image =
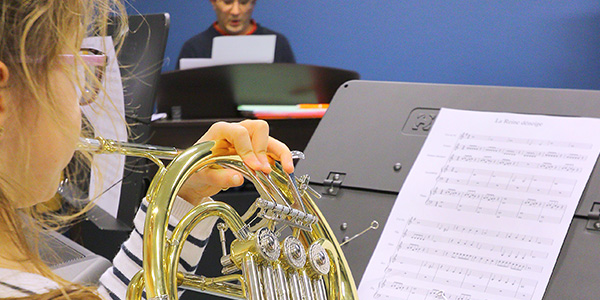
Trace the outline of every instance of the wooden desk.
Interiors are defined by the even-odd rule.
[[[187,148],[194,144],[208,129],[212,124],[219,121],[238,122],[244,119],[195,119],[197,120],[160,121],[152,122],[151,127],[150,144],[166,146],[172,146],[180,148]],[[277,119],[268,121],[270,128],[270,135],[288,145],[291,150],[298,150],[303,151],[308,143],[320,120],[321,119]]]

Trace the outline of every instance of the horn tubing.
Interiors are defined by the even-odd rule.
[[[326,249],[332,262],[332,269],[324,279],[327,287],[327,299],[357,299],[356,286],[345,257],[329,225],[316,204],[306,191],[301,191],[299,195],[294,193],[295,189],[290,177],[281,170],[274,168],[276,177],[272,179],[260,172],[256,172],[248,168],[238,156],[214,157],[211,149],[215,143],[207,142],[195,145],[183,152],[175,148],[117,142],[99,138],[93,139],[80,139],[77,150],[92,152],[98,154],[117,154],[148,158],[159,165],[159,170],[151,183],[146,196],[149,203],[144,227],[143,262],[143,271],[137,274],[132,282],[127,298],[131,300],[139,297],[144,284],[148,299],[177,299],[177,259],[167,259],[180,254],[181,249],[177,250],[189,234],[189,229],[194,227],[199,221],[209,216],[218,216],[224,218],[238,239],[248,238],[248,226],[231,207],[216,205],[199,206],[186,215],[187,221],[179,224],[182,228],[177,227],[172,241],[168,241],[166,237],[168,222],[173,203],[179,190],[187,178],[202,167],[214,164],[239,171],[252,182],[261,196],[276,203],[302,210],[316,217],[317,221],[310,231],[292,228],[293,235],[302,239],[305,245],[309,245],[316,241]],[[241,295],[251,298],[260,298],[261,294],[254,290],[251,278],[253,272],[245,272],[256,268],[251,254],[244,256],[243,275],[239,277],[241,285],[241,290],[223,282],[224,286],[207,289],[217,293],[228,294],[236,298]],[[299,297],[299,274],[291,271],[289,281],[292,300]],[[277,222],[264,219],[252,227],[265,224],[271,229]],[[164,167],[161,159],[173,160],[168,167]],[[203,279],[198,283],[200,287],[207,287],[208,282]],[[210,279],[213,283],[222,279]]]
[[[166,233],[172,205],[179,190],[188,176],[195,172],[195,168],[200,160],[212,154],[211,148],[214,146],[214,142],[205,142],[193,146],[183,152],[172,161],[165,171],[155,177],[150,185],[147,196],[149,203],[144,228],[143,261],[144,275],[146,286],[146,291],[148,299],[170,295],[177,297],[176,279],[167,283],[167,278],[176,278],[169,275],[177,270],[171,270],[166,262]]]
[[[185,215],[173,231],[171,239],[169,243],[170,246],[167,252],[167,264],[169,272],[167,272],[169,277],[167,282],[172,282],[176,280],[176,274],[182,249],[185,241],[194,227],[201,221],[210,216],[216,216],[224,220],[227,225],[238,239],[246,240],[250,236],[246,231],[245,223],[241,219],[232,207],[225,203],[221,202],[207,202],[195,207]],[[246,298],[243,290],[238,294],[231,292],[235,297],[242,298]]]
[[[172,160],[183,151],[173,147],[171,147],[137,144],[125,142],[120,142],[99,137],[95,138],[80,138],[77,147],[78,150],[100,154],[112,154],[116,153],[128,156],[144,157],[153,156],[160,159],[165,159]]]
[[[317,241],[328,251],[331,257],[332,266],[334,270],[329,272],[328,278],[329,286],[328,293],[329,291],[328,299],[343,299],[345,294],[352,298],[358,298],[356,293],[357,289],[347,261],[334,235],[328,223],[322,213],[309,195],[305,190],[302,194],[302,198],[308,212],[317,217],[318,221],[312,225],[313,230],[311,232],[301,231],[301,236],[310,244]],[[334,289],[330,282],[338,282],[338,290]]]

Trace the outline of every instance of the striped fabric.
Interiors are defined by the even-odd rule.
[[[9,297],[24,297],[36,294],[45,293],[50,291],[59,287],[57,283],[40,275],[15,270],[0,268],[0,298]]]
[[[123,244],[113,261],[113,267],[109,268],[100,278],[100,284],[99,292],[107,299],[125,299],[126,291],[131,278],[141,269],[142,260],[143,228],[148,204],[144,198],[140,208],[134,219],[134,228],[128,240]],[[195,272],[213,227],[217,219],[216,217],[210,217],[199,223],[190,234],[186,241],[182,251],[179,266],[179,271],[191,273]],[[179,197],[174,204],[169,222],[169,228],[168,237],[171,233],[175,226],[193,206]]]
[[[129,238],[121,247],[113,262],[113,267],[109,268],[100,278],[99,294],[105,299],[120,300],[125,299],[127,286],[134,275],[141,269],[142,255],[143,227],[148,203],[144,200],[134,220],[134,229]],[[0,269],[0,298],[7,297],[24,297],[47,292],[59,288],[57,283],[39,275],[8,269]],[[184,245],[179,264],[179,270],[191,273],[195,272],[213,227],[217,219],[216,217],[210,217],[199,223],[190,234]],[[194,207],[183,199],[178,198],[174,204],[169,223],[169,236],[174,227],[187,212]],[[145,292],[143,295],[145,300]]]

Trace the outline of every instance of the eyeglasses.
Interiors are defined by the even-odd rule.
[[[97,98],[102,86],[102,83],[107,63],[107,56],[100,50],[89,48],[82,48],[79,52],[79,56],[85,65],[78,64],[75,60],[75,55],[71,54],[67,54],[59,55],[68,63],[76,66],[77,78],[77,88],[81,94],[79,104],[83,106],[93,103]]]
[[[224,5],[229,6],[233,5],[235,3],[233,2],[237,2],[240,6],[246,6],[255,2],[255,0],[220,0]]]

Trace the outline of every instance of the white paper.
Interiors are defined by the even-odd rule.
[[[112,37],[91,37],[84,40],[82,47],[92,48],[100,50],[108,56],[108,62],[103,82],[105,90],[108,96],[101,90],[95,103],[82,107],[83,112],[93,126],[95,135],[108,139],[127,142],[127,136],[124,105],[123,87],[118,63],[114,48]],[[125,157],[120,155],[95,155],[89,191],[89,199],[96,201],[96,205],[116,218],[118,211],[121,189],[121,182],[123,177]]]
[[[230,60],[235,62],[233,63],[254,62],[258,61],[263,62],[273,62],[274,58],[276,41],[276,35],[239,35],[235,36],[221,36],[213,38],[212,54],[212,58],[218,60]]]
[[[465,111],[442,109],[398,196],[374,253],[359,286],[359,299],[447,299],[452,300],[499,299],[542,299],[573,215],[600,151],[600,119],[576,118]]]
[[[221,65],[252,63],[273,63],[274,59],[276,40],[276,35],[244,35],[240,36],[221,36],[213,38],[212,54],[212,58],[184,58],[180,59],[180,69],[184,70],[188,69]]]
[[[207,67],[221,65],[225,65],[229,63],[225,62],[221,62],[214,60],[211,58],[182,58],[179,62],[179,68],[182,70],[190,69]]]

